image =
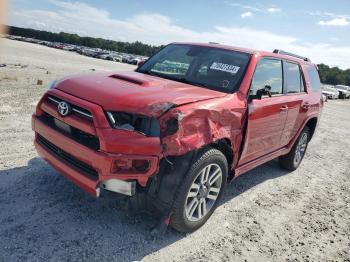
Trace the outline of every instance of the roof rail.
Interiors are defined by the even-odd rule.
[[[276,49],[272,52],[274,53],[284,55],[295,57],[303,60],[306,61],[310,62],[311,60],[309,58],[305,57],[299,55],[284,51],[279,49]]]

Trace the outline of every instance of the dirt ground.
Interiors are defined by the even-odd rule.
[[[350,101],[339,100],[326,102],[319,128],[309,147],[301,166],[294,172],[281,171],[276,161],[272,161],[241,176],[228,186],[223,202],[206,225],[193,234],[183,235],[170,229],[163,235],[152,238],[149,231],[156,222],[153,218],[143,215],[133,216],[125,211],[124,197],[112,194],[99,199],[94,199],[69,182],[38,157],[32,143],[33,135],[30,125],[31,115],[40,96],[45,92],[50,81],[66,75],[108,70],[133,70],[133,66],[84,57],[77,54],[26,43],[0,39],[2,44],[0,48],[0,64],[8,64],[0,70],[0,261],[152,261],[350,261]],[[43,85],[37,85],[38,79],[43,80]]]

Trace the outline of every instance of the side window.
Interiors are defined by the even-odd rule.
[[[286,91],[286,93],[298,93],[304,90],[303,85],[303,80],[302,76],[300,72],[300,69],[298,64],[284,61],[283,67],[284,73],[284,87]]]
[[[262,58],[258,63],[255,70],[250,90],[250,95],[256,95],[258,89],[263,89],[267,85],[271,87],[271,94],[274,95],[282,94],[282,82],[283,84],[282,75],[282,64],[281,60],[276,59]]]
[[[313,91],[317,91],[321,90],[322,83],[321,85],[319,74],[315,66],[311,65],[307,65],[306,68],[308,74],[311,82],[311,88]]]

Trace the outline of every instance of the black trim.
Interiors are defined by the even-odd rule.
[[[47,113],[45,113],[39,117],[37,118],[46,125],[59,132],[82,145],[91,149],[95,151],[97,151],[100,149],[100,145],[99,138],[96,136],[87,133],[74,127],[70,126],[71,133],[68,133],[62,130],[55,125],[54,120],[55,118]]]
[[[37,142],[54,155],[61,161],[78,171],[80,173],[95,181],[99,180],[98,179],[98,172],[90,166],[77,159],[71,155],[64,151],[43,137],[41,135],[37,134]]]
[[[302,69],[301,65],[297,62],[284,59],[282,59],[283,71],[283,87],[284,93],[282,93],[286,95],[293,94],[297,94],[305,92],[305,83]],[[300,85],[299,92],[292,93],[288,93],[288,90],[285,88],[284,83],[285,82],[284,79],[285,76],[284,65],[287,63],[293,64],[298,66],[299,70],[300,77],[299,81]],[[302,87],[304,88],[303,90],[301,89]],[[301,86],[302,85],[304,86]]]

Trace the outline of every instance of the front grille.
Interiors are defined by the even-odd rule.
[[[68,153],[62,150],[58,147],[43,137],[38,134],[37,136],[37,140],[43,147],[49,151],[54,155],[61,161],[78,171],[80,173],[84,175],[93,180],[98,180],[98,175],[97,171],[90,166],[77,159]]]
[[[99,138],[95,136],[82,131],[74,127],[70,126],[71,133],[68,133],[57,127],[54,121],[54,117],[46,113],[43,114],[43,115],[38,118],[43,122],[43,123],[61,133],[75,141],[93,150],[98,151],[100,148]]]
[[[72,112],[77,115],[86,119],[90,121],[92,121],[93,117],[90,111],[87,110],[83,108],[71,104],[72,108]],[[51,96],[48,96],[47,99],[47,101],[56,105],[57,106],[63,100],[59,98]]]

